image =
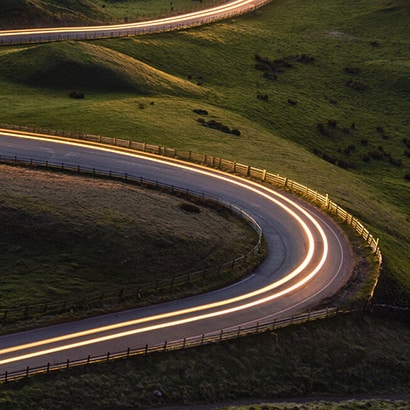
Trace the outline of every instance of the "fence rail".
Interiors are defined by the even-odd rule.
[[[79,366],[111,361],[111,360],[127,358],[134,356],[152,354],[150,353],[166,352],[202,346],[240,338],[241,337],[275,330],[289,326],[305,323],[319,319],[324,319],[341,313],[345,314],[357,311],[357,308],[352,307],[343,309],[337,308],[330,308],[298,314],[287,318],[279,319],[264,323],[255,322],[249,325],[226,329],[221,329],[217,331],[192,337],[169,341],[149,346],[147,345],[137,348],[131,348],[118,352],[108,352],[104,355],[92,356],[90,355],[81,359],[74,360],[51,364],[51,363],[32,368],[28,367],[18,371],[8,372],[6,371],[0,374],[0,383],[26,378],[30,376],[42,374],[48,374],[53,371],[58,370],[67,369]]]
[[[113,304],[132,299],[138,301],[142,298],[146,299],[162,290],[173,291],[178,287],[206,277],[220,277],[235,270],[244,269],[251,257],[257,254],[261,248],[263,234],[262,229],[253,217],[235,205],[224,201],[212,195],[188,189],[133,175],[63,163],[58,163],[0,155],[0,163],[7,163],[61,170],[82,174],[110,178],[167,192],[173,195],[189,199],[197,203],[220,208],[224,207],[246,221],[258,235],[257,241],[248,252],[217,266],[210,266],[196,271],[173,276],[161,281],[157,281],[147,284],[136,285],[129,288],[122,288],[96,295],[88,295],[79,299],[11,307],[0,307],[0,322],[7,322],[28,319],[37,315],[52,314],[83,310],[109,303]],[[121,144],[123,140],[115,140]]]

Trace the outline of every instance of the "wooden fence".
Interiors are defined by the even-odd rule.
[[[6,371],[0,374],[0,383],[20,379],[39,374],[48,374],[52,371],[65,369],[97,363],[106,362],[113,360],[145,355],[153,353],[166,352],[207,345],[240,338],[241,337],[275,330],[289,326],[305,323],[319,319],[325,319],[342,313],[344,314],[357,311],[356,307],[342,309],[338,308],[328,308],[315,311],[311,311],[286,318],[276,320],[266,323],[261,323],[257,322],[246,326],[239,326],[235,328],[223,329],[217,331],[188,338],[184,338],[172,341],[164,341],[163,343],[149,346],[147,345],[137,348],[131,348],[118,352],[108,352],[104,355],[94,356],[90,355],[84,358],[75,360],[52,364],[48,363],[42,366],[30,368],[30,366],[18,371],[8,372]]]

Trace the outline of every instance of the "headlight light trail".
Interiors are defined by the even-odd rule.
[[[328,241],[325,233],[320,225],[311,214],[302,207],[285,196],[259,184],[249,181],[245,183],[240,178],[233,176],[228,177],[221,172],[215,173],[201,168],[191,167],[182,163],[165,161],[161,159],[141,155],[128,151],[118,151],[105,146],[83,144],[74,141],[52,140],[56,143],[84,147],[134,157],[144,158],[144,160],[163,163],[222,180],[251,191],[280,207],[292,217],[299,224],[307,239],[308,247],[305,258],[296,268],[280,279],[266,286],[248,293],[215,302],[128,321],[90,329],[24,344],[10,347],[0,350],[0,355],[6,354],[55,343],[128,327],[161,320],[175,318],[173,320],[92,338],[16,356],[6,358],[0,361],[0,365],[61,351],[132,335],[188,323],[229,314],[261,305],[290,293],[305,285],[320,271],[328,255]],[[296,212],[300,213],[311,222],[319,234],[323,243],[323,249],[319,262],[301,279],[290,286],[275,293],[270,292],[294,279],[306,269],[311,261],[316,250],[312,232],[304,221]],[[50,142],[50,138],[23,135],[7,132],[1,133],[14,137],[40,140]],[[198,315],[177,319],[181,315],[199,313]],[[239,305],[228,306],[239,302],[244,302]],[[280,198],[281,202],[275,198]]]
[[[13,35],[19,35],[23,36],[32,35],[48,35],[55,34],[60,35],[76,33],[109,32],[123,30],[123,31],[141,28],[147,28],[164,25],[165,24],[177,24],[192,20],[196,18],[200,19],[210,17],[222,13],[226,13],[245,6],[254,3],[254,0],[237,0],[205,10],[193,12],[177,16],[163,18],[154,20],[131,23],[118,24],[114,25],[94,26],[63,27],[57,28],[24,29],[8,30],[0,30],[0,38]]]

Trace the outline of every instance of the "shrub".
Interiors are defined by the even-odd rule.
[[[268,101],[269,97],[268,94],[262,94],[258,93],[257,95],[257,99],[264,101]]]
[[[368,153],[368,154],[370,157],[370,158],[378,160],[382,159],[384,155],[382,151],[380,150],[373,150]]]
[[[344,71],[347,73],[352,74],[356,74],[360,73],[360,69],[357,67],[347,66],[349,67],[345,67]]]
[[[410,181],[410,172],[407,172],[404,177],[407,181]]]
[[[297,101],[290,99],[288,99],[288,104],[293,105],[297,105]]]
[[[368,140],[367,138],[362,138],[360,141],[361,145],[366,146],[367,146],[369,141]]]
[[[232,134],[236,136],[240,136],[240,134],[241,134],[239,130],[235,129],[232,129],[231,131],[231,135]]]
[[[368,88],[367,85],[361,82],[354,80],[350,80],[346,82],[346,85],[349,87],[359,91],[363,91],[367,89]]]
[[[190,203],[185,202],[178,205],[180,209],[181,209],[187,212],[194,213],[200,213],[200,208],[197,206],[191,203]]]
[[[276,80],[277,78],[277,76],[273,73],[269,71],[265,71],[263,77],[270,80]]]
[[[200,115],[208,115],[208,111],[203,109],[193,109],[193,112]]]
[[[84,93],[76,91],[73,91],[69,93],[69,97],[75,99],[84,99],[85,97]]]

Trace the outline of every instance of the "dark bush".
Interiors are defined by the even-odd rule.
[[[85,97],[84,93],[76,91],[73,91],[69,93],[69,97],[75,99],[84,99]]]
[[[366,146],[367,146],[369,141],[368,140],[367,138],[362,138],[360,141],[361,145]]]
[[[365,154],[362,156],[362,160],[365,162],[369,162],[371,158],[369,154]]]
[[[405,149],[404,151],[404,155],[407,157],[410,157],[410,149]]]
[[[376,131],[380,133],[384,133],[384,128],[380,126],[377,126],[376,129]]]
[[[263,63],[256,63],[254,67],[255,67],[255,69],[262,71],[266,71],[270,69],[270,68],[267,64]]]
[[[208,111],[203,109],[194,109],[193,112],[199,115],[208,115]]]
[[[410,172],[407,172],[404,176],[404,178],[408,181],[410,181]]]
[[[236,129],[232,129],[231,131],[231,135],[232,134],[236,136],[240,136],[241,135],[240,131]]]
[[[257,95],[257,99],[264,101],[268,101],[269,97],[268,94],[262,94],[258,93]]]
[[[350,80],[346,82],[346,85],[349,87],[359,91],[363,91],[367,89],[368,88],[367,85],[361,82],[354,80]]]
[[[400,167],[404,164],[402,164],[402,160],[400,159],[396,159],[391,156],[389,156],[389,160],[390,164],[394,165],[395,166]]]
[[[194,213],[200,213],[200,208],[197,206],[191,203],[190,203],[185,202],[178,205],[180,209],[181,209],[187,212]]]
[[[273,74],[275,73],[269,71],[265,71],[263,75],[264,78],[271,80],[275,80],[277,79],[277,75]]]
[[[205,119],[200,117],[200,118],[197,119],[197,123],[198,122],[202,124],[207,122],[206,121]]]
[[[334,128],[338,127],[337,126],[337,121],[335,120],[328,120],[328,126]]]
[[[384,155],[382,151],[378,150],[373,150],[368,153],[368,154],[370,157],[370,158],[378,160],[382,159]]]
[[[288,99],[288,104],[293,105],[297,105],[297,101],[290,99]]]
[[[360,69],[357,67],[347,66],[349,67],[345,67],[345,69],[344,69],[346,73],[352,74],[356,74],[360,73]]]

